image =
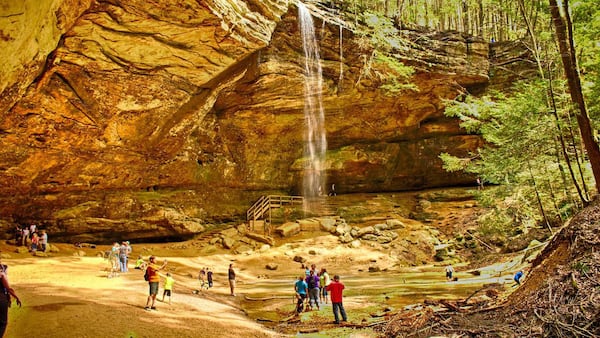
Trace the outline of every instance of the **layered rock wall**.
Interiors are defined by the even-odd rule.
[[[45,1],[49,11],[41,12],[24,5],[10,9],[19,20],[43,22],[11,31],[13,14],[3,18],[1,30],[5,52],[22,55],[3,68],[0,131],[0,218],[23,222],[40,222],[57,236],[65,238],[83,234],[108,239],[112,237],[147,238],[190,235],[203,230],[207,224],[240,218],[253,200],[266,193],[298,193],[302,179],[304,115],[302,48],[294,4],[282,0],[128,1],[66,1]],[[453,33],[399,31],[404,43],[391,51],[401,61],[416,69],[409,81],[417,88],[392,95],[381,88],[383,67],[367,63],[373,48],[345,24],[340,31],[340,21],[313,7],[323,61],[325,118],[328,143],[326,174],[328,184],[334,183],[340,193],[394,191],[467,184],[473,178],[443,171],[438,155],[442,152],[463,155],[481,145],[481,139],[460,129],[457,121],[443,116],[444,100],[451,99],[469,89],[485,87],[488,81],[488,43]]]

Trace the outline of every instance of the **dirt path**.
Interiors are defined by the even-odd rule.
[[[273,337],[278,336],[246,317],[236,304],[238,300],[228,295],[224,286],[216,286],[209,298],[193,294],[184,283],[179,283],[172,305],[158,302],[158,310],[149,312],[143,309],[147,295],[147,284],[143,279],[141,270],[134,270],[115,278],[106,278],[105,261],[98,257],[72,257],[34,258],[4,259],[4,263],[9,265],[9,276],[11,283],[17,291],[23,303],[22,309],[14,306],[9,310],[9,324],[5,337],[209,337],[240,337],[240,331],[246,337]]]

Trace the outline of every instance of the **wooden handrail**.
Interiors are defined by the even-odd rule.
[[[285,204],[302,204],[304,201],[304,197],[300,196],[294,196],[272,195],[268,195],[266,196],[262,196],[248,209],[247,214],[247,220],[256,220],[261,218],[268,211],[272,208],[276,207],[280,207]]]

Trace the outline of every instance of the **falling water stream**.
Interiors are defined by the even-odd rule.
[[[325,178],[323,174],[325,167],[325,155],[327,147],[324,112],[322,97],[322,69],[317,39],[311,14],[304,4],[298,2],[298,8],[299,26],[302,36],[304,55],[304,76],[305,80],[304,91],[304,114],[306,122],[304,156],[306,160],[304,172],[303,187],[303,194],[307,201],[326,193]]]

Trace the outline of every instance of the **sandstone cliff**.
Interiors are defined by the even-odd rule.
[[[302,47],[294,2],[279,0],[205,0],[201,1],[93,0],[45,0],[40,8],[29,3],[0,5],[0,46],[3,59],[10,60],[2,66],[0,109],[0,219],[19,222],[39,222],[59,239],[89,239],[182,237],[202,231],[207,224],[238,219],[253,200],[266,193],[299,193],[304,136]],[[482,90],[489,81],[488,43],[456,33],[398,31],[403,45],[394,47],[393,55],[416,70],[410,81],[417,89],[390,95],[381,89],[382,79],[365,73],[366,66],[375,74],[387,71],[380,65],[369,65],[365,58],[373,49],[366,40],[328,11],[313,6],[323,62],[325,119],[328,142],[326,173],[328,183],[335,183],[340,193],[410,190],[472,183],[472,177],[443,171],[438,155],[441,151],[461,155],[476,148],[482,140],[459,129],[457,121],[444,117],[444,99],[453,99],[466,90]]]

